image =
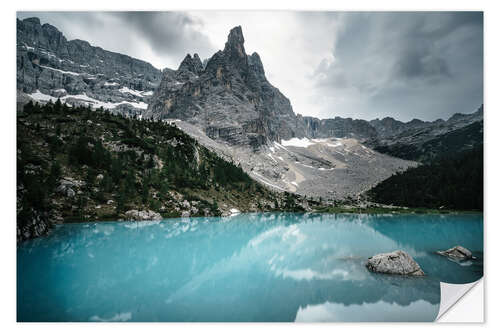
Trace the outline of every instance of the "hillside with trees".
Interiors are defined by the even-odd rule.
[[[373,202],[409,207],[443,208],[457,210],[483,210],[483,146],[481,145],[471,150],[453,155],[445,154],[445,157],[439,158],[427,163],[396,174],[377,185],[368,192],[368,195]]]
[[[228,213],[233,208],[243,212],[280,210],[289,211],[302,211],[308,202],[294,194],[273,192],[253,180],[238,166],[221,158],[201,145],[174,125],[159,121],[132,119],[110,113],[102,109],[94,111],[87,107],[70,107],[59,102],[42,105],[29,102],[17,116],[17,198],[18,240],[35,237],[46,233],[54,223],[125,219],[127,210],[151,210],[165,217],[188,216],[215,216]]]

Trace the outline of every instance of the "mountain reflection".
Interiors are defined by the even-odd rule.
[[[18,250],[18,320],[58,321],[119,320],[144,321],[285,321],[304,320],[333,321],[339,320],[352,321],[373,320],[374,309],[393,308],[398,318],[387,316],[385,320],[433,320],[437,314],[440,299],[439,280],[445,278],[470,282],[482,275],[482,262],[467,266],[457,264],[437,255],[433,251],[459,244],[469,247],[476,253],[482,250],[482,216],[392,216],[304,214],[245,214],[224,218],[196,218],[172,219],[159,222],[129,222],[62,225],[48,237],[26,242]],[[366,259],[375,253],[404,249],[419,263],[428,276],[411,278],[370,273],[364,266]]]

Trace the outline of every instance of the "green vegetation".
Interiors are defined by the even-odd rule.
[[[17,117],[17,144],[18,228],[36,225],[33,221],[72,221],[123,219],[125,212],[132,209],[145,210],[149,209],[168,217],[179,216],[186,210],[191,216],[202,215],[217,215],[234,207],[242,211],[259,211],[280,210],[299,211],[304,209],[298,203],[299,197],[288,193],[281,194],[273,192],[253,180],[238,166],[224,160],[198,143],[174,125],[158,121],[130,119],[102,110],[93,111],[87,107],[70,107],[59,102],[43,105],[28,103]]]
[[[414,207],[441,208],[456,210],[483,210],[483,147],[482,144],[473,150],[435,160],[427,164],[398,173],[380,183],[368,192],[368,196],[375,202],[400,206]]]

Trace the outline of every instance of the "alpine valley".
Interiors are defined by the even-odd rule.
[[[163,216],[227,215],[236,212],[329,210],[342,204],[358,207],[391,205],[462,210],[482,210],[483,105],[469,114],[456,114],[446,120],[402,122],[392,118],[368,120],[345,118],[319,119],[294,113],[290,100],[267,80],[262,59],[257,53],[246,55],[242,28],[238,26],[230,30],[225,47],[203,62],[197,54],[187,54],[177,69],[158,69],[146,62],[96,47],[83,40],[67,40],[57,28],[49,24],[41,24],[39,18],[17,19],[17,88],[18,182],[17,187],[18,241],[43,235],[55,222],[111,219],[148,218],[156,214]],[[466,199],[450,195],[464,190],[465,178],[478,185],[470,196],[482,200]],[[418,179],[430,174],[443,176],[432,180],[440,192]]]

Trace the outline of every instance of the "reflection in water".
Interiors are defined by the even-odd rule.
[[[360,305],[355,304],[346,306],[341,304],[327,302],[319,305],[309,305],[304,308],[299,308],[295,321],[298,322],[331,322],[335,321],[354,322],[387,322],[408,321],[407,312],[413,312],[412,321],[427,321],[436,316],[436,305],[433,305],[423,300],[418,300],[406,306],[379,301],[375,303],[364,303]]]
[[[243,214],[226,218],[210,218],[172,219],[161,222],[133,222],[62,225],[49,236],[24,243],[18,249],[18,320],[25,321],[327,321],[361,321],[396,320],[411,321],[434,320],[439,308],[439,282],[462,283],[474,281],[482,276],[482,215],[441,216],[437,215],[407,216],[338,214]],[[364,266],[366,259],[375,253],[404,249],[418,261],[427,276],[410,278],[369,273]],[[469,264],[453,262],[433,253],[458,244],[468,247],[479,259]]]

